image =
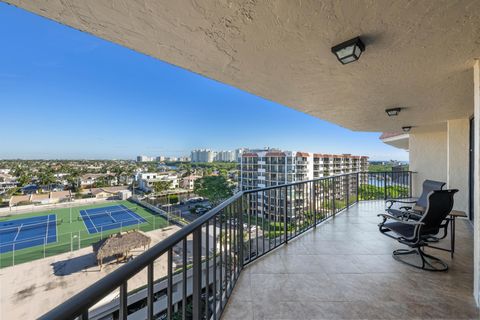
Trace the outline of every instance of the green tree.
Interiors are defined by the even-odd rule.
[[[43,170],[39,173],[38,177],[38,181],[40,185],[44,186],[48,186],[49,190],[50,189],[50,185],[55,183],[56,181],[56,180],[51,170]]]
[[[160,193],[168,190],[170,187],[172,183],[172,181],[164,180],[165,181],[160,181],[154,182],[153,187],[153,191],[154,189],[155,193]]]
[[[223,200],[233,195],[233,187],[228,182],[225,177],[221,176],[207,176],[196,180],[194,184],[194,193],[200,196],[205,197],[209,199],[211,203],[215,205],[219,203]]]

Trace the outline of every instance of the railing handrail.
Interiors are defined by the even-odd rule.
[[[314,182],[351,175],[355,175],[365,173],[397,173],[396,171],[376,172],[359,171],[354,172],[295,182],[279,185],[238,192],[208,212],[182,228],[143,253],[130,262],[120,267],[99,280],[40,317],[39,319],[70,319],[80,316],[84,310],[87,310],[113,291],[120,287],[126,281],[145,269],[157,259],[178,243],[198,229],[228,206],[240,198],[245,194],[267,191],[276,188],[287,188],[295,185]],[[413,173],[410,171],[398,171],[399,173]]]

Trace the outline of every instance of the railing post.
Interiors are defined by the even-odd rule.
[[[287,196],[288,191],[287,186],[285,186],[284,201],[284,243],[288,243],[288,236],[287,219],[287,209],[288,205]]]
[[[201,241],[202,236],[201,233],[201,226],[193,232],[193,239],[192,243],[193,253],[193,275],[192,273],[193,289],[192,301],[193,307],[193,320],[201,319],[201,292],[202,288],[201,284],[202,280],[201,278],[202,274],[201,265],[201,248],[202,250]]]

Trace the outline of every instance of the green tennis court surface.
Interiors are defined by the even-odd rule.
[[[54,214],[56,215],[56,220],[61,221],[57,226],[56,234],[57,236],[57,241],[53,242],[47,236],[44,241],[37,240],[37,245],[28,247],[17,244],[15,246],[22,249],[8,251],[0,254],[0,267],[6,267],[42,258],[80,249],[88,246],[106,237],[111,234],[126,230],[139,229],[145,232],[166,227],[168,223],[165,219],[146,208],[130,201],[109,201],[89,205],[81,206],[49,209],[45,211],[20,214],[13,214],[7,217],[0,217],[0,223],[4,223],[8,221],[36,217],[48,216]],[[111,226],[105,226],[102,231],[94,234],[90,234],[82,218],[81,212],[93,212],[97,211],[101,212],[103,208],[111,207],[113,206],[119,206],[130,212],[134,213],[138,217],[135,224],[114,224]]]

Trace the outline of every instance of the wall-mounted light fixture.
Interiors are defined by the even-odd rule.
[[[398,116],[399,112],[400,114],[401,108],[389,108],[391,109],[386,109],[385,111],[389,117]]]
[[[410,126],[404,126],[403,125],[402,130],[406,133],[411,132],[409,131],[413,128]]]
[[[365,49],[365,46],[359,37],[354,38],[334,46],[331,49],[332,52],[342,64],[347,64],[358,60]]]

